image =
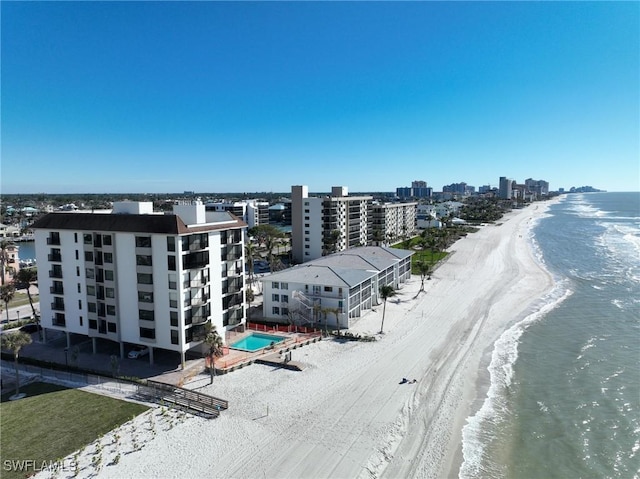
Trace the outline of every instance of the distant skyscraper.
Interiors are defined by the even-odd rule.
[[[511,199],[513,195],[512,186],[515,181],[504,177],[499,177],[499,197],[502,199]]]

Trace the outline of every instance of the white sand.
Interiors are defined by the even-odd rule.
[[[200,376],[186,386],[229,400],[230,409],[214,420],[149,412],[102,439],[98,477],[129,478],[186,477],[201,478],[254,478],[457,477],[461,461],[461,431],[466,419],[478,409],[488,386],[487,366],[494,341],[511,325],[532,313],[541,297],[553,287],[552,279],[534,257],[529,238],[530,221],[544,212],[547,204],[536,204],[504,216],[499,225],[489,225],[457,242],[450,257],[426,283],[427,292],[415,297],[421,282],[416,276],[386,305],[385,334],[372,343],[323,341],[293,351],[293,359],[308,366],[300,373],[256,364],[217,378],[211,387],[207,376]],[[73,458],[82,466],[76,477],[88,477],[97,471],[91,463],[98,456],[95,443]],[[352,330],[374,334],[380,329],[382,305],[359,320]],[[403,377],[419,379],[417,384],[398,384]],[[74,474],[60,474],[56,477],[74,477]],[[119,450],[117,465],[112,461]]]

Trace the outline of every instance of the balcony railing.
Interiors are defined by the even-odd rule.
[[[48,261],[53,262],[62,262],[62,258],[60,253],[54,253],[52,254],[48,254]]]
[[[60,238],[58,237],[48,237],[47,240],[47,245],[60,245]]]
[[[54,286],[50,287],[50,293],[53,294],[62,295],[64,294],[64,290],[63,286]]]
[[[52,325],[54,326],[65,327],[66,325],[66,321],[64,315],[60,316],[54,316],[52,319]]]
[[[55,311],[63,311],[65,310],[64,303],[56,302],[52,302],[51,305],[51,309]]]
[[[62,271],[60,270],[50,270],[49,273],[49,277],[52,278],[62,278]]]

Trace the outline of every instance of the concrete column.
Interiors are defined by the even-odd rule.
[[[94,336],[92,339],[92,350],[93,354],[96,354],[97,352],[97,344],[96,339]]]
[[[183,351],[180,352],[181,358],[181,369],[183,370],[185,369],[185,365],[186,361],[185,352]]]
[[[43,328],[41,332],[42,333],[42,337],[43,343],[45,343],[46,345],[47,341],[46,328]]]
[[[67,348],[70,348],[71,346],[70,332],[69,334],[68,330],[66,333],[65,331],[66,339]]]
[[[150,365],[154,365],[154,348],[150,346],[149,347],[149,361]]]
[[[120,358],[123,359],[125,358],[125,352],[124,343],[122,341],[119,343],[120,347]]]

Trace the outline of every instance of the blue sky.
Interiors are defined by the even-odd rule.
[[[391,191],[421,179],[438,191],[451,182],[496,186],[501,175],[523,182],[527,178],[548,180],[552,189],[588,185],[612,191],[640,190],[640,3],[597,2],[434,2],[4,2],[0,4],[2,25],[1,186],[3,193],[158,192],[288,192],[293,184],[307,184],[311,191],[329,191],[332,185],[346,185],[350,191]]]

